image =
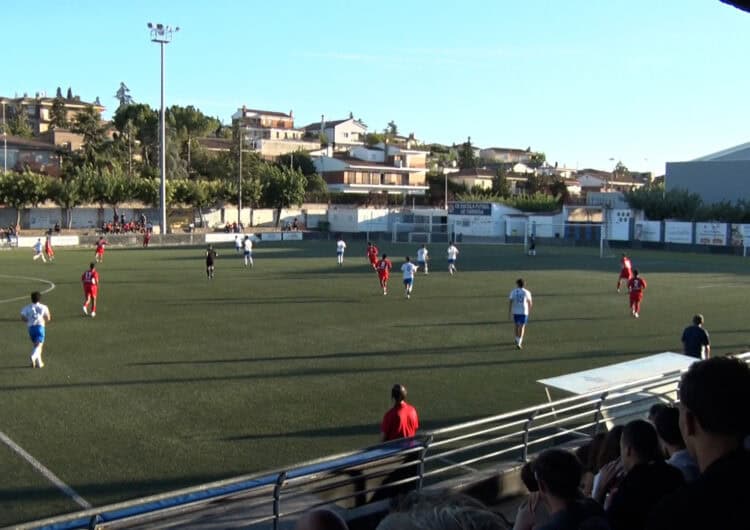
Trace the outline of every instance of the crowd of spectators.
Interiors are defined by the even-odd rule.
[[[0,240],[4,242],[8,246],[16,246],[18,239],[18,232],[16,227],[12,225],[8,225],[7,228],[0,228]]]
[[[115,215],[112,221],[103,223],[101,229],[103,233],[108,234],[142,233],[150,232],[152,228],[145,215],[141,214],[138,218],[126,219],[124,214],[119,216]]]

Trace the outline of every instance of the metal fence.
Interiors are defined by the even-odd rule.
[[[57,529],[173,528],[189,526],[198,520],[207,529],[213,521],[218,527],[241,521],[243,527],[261,526],[275,529],[314,507],[334,504],[343,509],[360,507],[410,489],[418,489],[459,477],[468,477],[490,467],[500,473],[504,467],[515,468],[533,454],[552,446],[580,444],[594,434],[614,424],[620,424],[644,416],[654,402],[674,402],[681,372],[674,372],[547,403],[419,434],[415,438],[391,442],[310,462],[284,470],[240,477],[164,494],[38,521],[17,527],[21,529]],[[737,356],[750,363],[750,352]]]

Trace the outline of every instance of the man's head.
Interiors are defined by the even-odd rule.
[[[407,256],[406,255],[405,260],[407,263],[410,262],[410,258],[411,257]]]
[[[347,530],[348,526],[341,516],[329,509],[317,509],[306,513],[298,519],[295,526],[295,530]]]
[[[653,424],[658,413],[663,409],[669,407],[663,403],[656,403],[650,407],[648,414],[648,421]]]
[[[382,258],[383,260],[387,259],[387,254],[385,253],[382,254]]]
[[[579,489],[582,473],[582,467],[576,456],[567,451],[559,449],[550,449],[542,453],[534,462],[533,467],[542,496],[546,499],[548,504],[550,499],[555,499],[566,503],[577,499],[581,494]]]
[[[713,441],[722,440],[729,444],[741,444],[742,440],[750,431],[750,365],[740,360],[729,357],[719,357],[693,363],[682,377],[679,389],[680,430],[687,447],[691,454],[698,459],[701,446],[708,445]]]
[[[392,513],[382,520],[376,530],[498,530],[506,527],[500,517],[489,509],[479,501],[467,495],[448,491],[439,490],[434,492],[430,491],[412,492],[403,498]]]
[[[404,385],[398,384],[394,384],[391,390],[391,396],[393,400],[397,403],[401,403],[401,402],[405,401],[407,395],[407,391]]]
[[[37,291],[31,293],[31,299],[32,303],[36,303],[40,302],[41,298],[41,293]]]
[[[635,465],[650,462],[656,460],[659,455],[659,447],[657,434],[654,428],[648,421],[638,419],[630,422],[624,427],[622,435],[620,439],[620,456],[625,472],[629,472]]]
[[[516,280],[516,283],[517,287],[522,288],[525,286],[525,282],[523,278],[520,278]]]
[[[96,265],[95,264],[94,262],[91,262],[89,266],[90,270],[94,270]]]
[[[685,448],[685,444],[679,426],[679,410],[675,407],[667,407],[665,406],[656,413],[653,423],[661,443],[664,448],[669,447],[675,450],[681,450]]]
[[[639,272],[638,269],[634,269],[633,268],[632,273],[634,277],[638,277],[639,276]]]
[[[704,318],[702,314],[697,314],[695,315],[694,315],[692,320],[693,324],[698,326],[702,326],[704,322]]]
[[[538,483],[535,475],[534,468],[532,462],[527,462],[521,469],[520,473],[520,477],[525,486],[530,493],[539,491]]]

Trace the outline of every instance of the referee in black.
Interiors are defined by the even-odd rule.
[[[682,335],[683,349],[684,354],[699,359],[706,359],[710,358],[710,341],[708,332],[703,328],[704,318],[702,314],[695,314],[692,320],[692,325],[685,328]]]

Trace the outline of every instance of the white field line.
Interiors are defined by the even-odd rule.
[[[695,287],[698,289],[704,289],[722,287],[739,287],[737,286],[743,287],[748,286],[748,283],[719,283],[715,284],[710,284],[702,285]]]
[[[47,284],[49,286],[45,290],[41,291],[41,294],[45,294],[51,291],[56,287],[54,283],[50,281],[40,278],[0,274],[0,277],[25,280],[34,281]],[[28,295],[21,296],[7,299],[0,299],[0,304],[5,303],[27,300],[28,299]]]
[[[91,508],[93,506],[47,468],[6,435],[4,432],[0,431],[0,440],[32,466],[60,490],[80,506],[85,509]]]

